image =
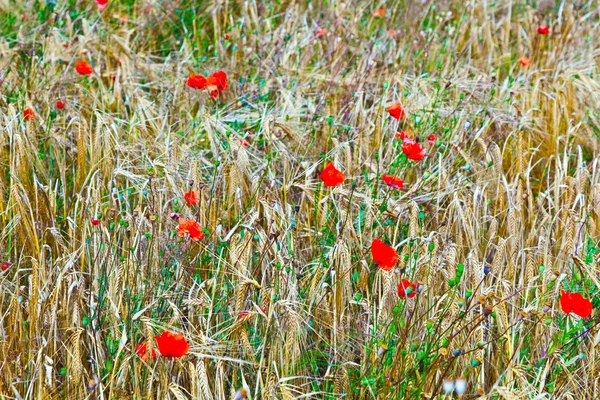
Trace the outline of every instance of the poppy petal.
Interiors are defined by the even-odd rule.
[[[404,181],[400,178],[388,175],[385,175],[380,179],[384,182],[389,186],[401,190],[403,187]]]
[[[387,110],[390,115],[394,118],[398,120],[400,120],[404,119],[405,115],[405,111],[404,110],[400,104],[396,102],[396,103],[392,104]]]
[[[77,72],[81,75],[91,75],[93,71],[93,67],[88,63],[85,61],[78,61],[76,64],[75,68]]]
[[[197,74],[193,73],[195,74],[191,74],[186,82],[187,86],[188,86],[194,89],[202,89],[206,88],[207,84],[207,80],[203,75]]]
[[[191,205],[196,205],[199,203],[199,199],[200,200],[197,192],[192,190],[184,194],[184,198],[187,203]]]
[[[571,305],[570,294],[568,291],[563,291],[560,298],[560,302],[562,310],[566,313],[570,313],[572,309]]]
[[[405,138],[403,143],[402,150],[410,160],[420,161],[424,158],[425,154],[425,149],[418,143],[414,140],[409,138]]]
[[[321,173],[320,178],[326,186],[331,187],[339,186],[343,183],[345,179],[345,175],[340,171],[336,169],[332,163],[328,163]]]
[[[372,243],[371,247],[371,251],[374,262],[382,269],[386,271],[393,269],[399,259],[399,255],[393,247],[387,245],[379,239],[375,239]]]
[[[158,347],[158,349],[162,356],[167,357],[174,357],[176,358],[181,357],[188,353],[189,349],[189,345],[183,334],[179,333],[173,333],[168,331],[164,331],[161,335],[155,337]]]
[[[592,313],[592,304],[590,300],[586,299],[579,293],[572,293],[571,298],[572,306],[571,304],[572,312],[574,313],[582,318],[588,318]]]

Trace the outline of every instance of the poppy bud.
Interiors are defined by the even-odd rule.
[[[98,386],[99,382],[99,380],[97,376],[95,374],[94,377],[89,380],[88,385],[88,387],[91,391],[92,390]]]
[[[247,398],[247,391],[243,388],[241,388],[235,392],[234,400],[241,400]]]
[[[546,303],[543,308],[543,312],[546,313],[551,309],[551,305],[548,303]]]
[[[388,348],[388,346],[384,344],[381,344],[378,350],[377,358],[378,357],[380,357],[387,352]]]
[[[493,309],[492,305],[487,304],[483,309],[483,314],[484,316],[488,316],[491,315]]]

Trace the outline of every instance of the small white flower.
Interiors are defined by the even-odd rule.
[[[456,379],[455,384],[455,389],[458,395],[461,396],[465,393],[467,387],[467,383],[465,379],[461,377],[461,378]]]
[[[443,383],[443,389],[446,394],[451,394],[454,390],[454,382],[451,380],[444,380]]]

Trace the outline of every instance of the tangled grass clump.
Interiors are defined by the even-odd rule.
[[[595,2],[503,1],[331,1],[37,0],[0,3],[0,258],[0,398],[197,399],[386,398],[595,399],[600,391],[599,321],[600,169],[600,10]]]

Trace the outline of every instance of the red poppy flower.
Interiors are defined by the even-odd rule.
[[[417,286],[415,283],[411,283],[410,281],[406,279],[402,279],[398,286],[398,296],[406,298],[407,297],[412,298],[416,296],[417,292],[416,293]]]
[[[384,182],[389,186],[398,189],[402,189],[404,181],[403,180],[399,178],[394,176],[385,175],[380,179]]]
[[[323,28],[316,30],[315,33],[317,36],[323,36],[327,31],[327,29],[326,28]]]
[[[148,350],[147,347],[148,347],[146,342],[141,342],[143,343],[138,344],[136,348],[136,352],[140,357],[143,361],[148,361],[150,355]],[[152,358],[157,358],[157,354],[155,350],[153,349],[151,354]]]
[[[58,100],[56,103],[56,107],[59,109],[64,109],[65,105],[61,100]]]
[[[395,139],[403,140],[407,138],[410,138],[410,132],[406,130],[402,130],[404,131],[398,132],[395,135]]]
[[[93,67],[88,63],[85,61],[78,61],[76,64],[76,71],[81,75],[91,75],[93,71]]]
[[[250,144],[250,142],[246,139],[239,139],[239,143],[245,147],[248,147]]]
[[[405,138],[402,147],[403,152],[407,155],[408,159],[418,161],[422,160],[425,154],[425,149],[418,143],[414,139]]]
[[[372,243],[371,250],[372,256],[375,263],[383,270],[388,271],[392,269],[396,264],[399,258],[399,255],[393,247],[387,245],[382,241],[376,238]]]
[[[323,170],[320,175],[320,179],[323,181],[326,186],[331,187],[339,186],[343,183],[345,179],[345,175],[340,171],[336,169],[334,165],[330,161]]]
[[[2,271],[5,271],[11,267],[11,263],[7,262],[3,262],[1,266]]]
[[[405,116],[405,112],[403,108],[400,104],[396,103],[395,103],[390,106],[387,110],[392,117],[398,120],[402,120]]]
[[[530,59],[524,57],[519,59],[519,63],[524,67],[528,67],[529,66],[531,62]]]
[[[228,79],[226,73],[223,71],[217,71],[211,74],[210,74],[207,80],[209,86],[211,85],[215,86],[221,91],[227,90],[229,86],[228,83]]]
[[[222,92],[228,88],[228,81],[226,73],[223,71],[218,71],[209,75],[207,82],[207,89],[208,87],[210,97],[214,101],[220,96]]]
[[[374,17],[375,16],[380,17],[384,17],[386,14],[386,10],[384,9],[378,9],[373,12]]]
[[[184,194],[184,198],[187,203],[191,205],[197,205],[199,202],[199,196],[197,192],[193,190]]]
[[[589,317],[592,313],[592,304],[590,300],[586,299],[579,293],[571,293],[568,291],[562,291],[562,294],[560,298],[561,307],[564,313],[573,313],[583,318]]]
[[[96,3],[98,7],[99,11],[103,11],[106,7],[108,3],[108,0],[95,0]]]
[[[430,134],[432,135],[429,135],[427,139],[429,144],[430,145],[436,144],[435,143],[437,139],[437,136],[434,134]]]
[[[207,84],[207,79],[203,75],[194,73],[189,76],[189,77],[186,83],[188,86],[194,89],[202,89],[206,88]]]
[[[186,233],[188,234],[193,241],[198,241],[202,239],[205,235],[200,224],[193,220],[189,220],[184,218],[179,218],[178,223],[179,221],[179,226],[177,232],[180,237],[184,237]]]
[[[179,333],[174,334],[174,333],[168,331],[164,331],[161,335],[155,337],[158,347],[158,349],[162,356],[167,357],[181,357],[188,353],[189,349],[189,345],[183,334]]]
[[[396,35],[396,31],[392,29],[388,30],[388,35],[391,39],[392,38]]]
[[[91,218],[90,223],[91,221],[92,225],[97,226],[101,223],[101,220],[97,218]]]
[[[546,35],[550,34],[550,31],[548,26],[546,26],[542,25],[537,28],[537,31],[539,34]]]
[[[34,119],[35,118],[35,114],[33,110],[30,108],[28,108],[23,111],[23,119],[26,121],[30,121]]]

